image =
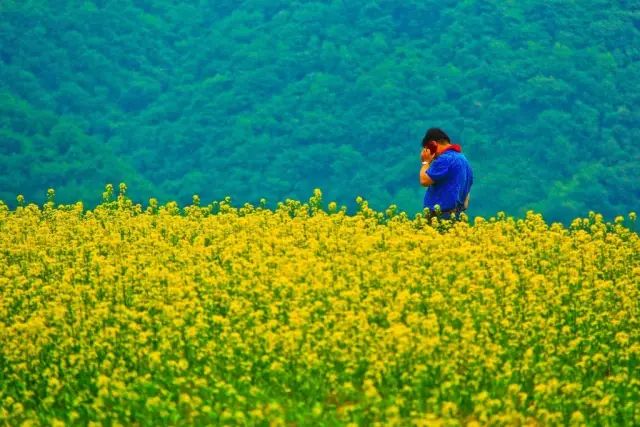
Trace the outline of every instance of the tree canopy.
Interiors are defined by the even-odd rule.
[[[424,189],[418,183],[420,141],[427,127],[441,126],[460,144],[475,170],[469,214],[487,216],[502,210],[518,216],[533,208],[554,220],[567,220],[593,209],[611,217],[638,208],[640,199],[640,147],[640,14],[624,1],[451,1],[331,0],[325,1],[235,0],[176,2],[153,0],[86,1],[4,0],[0,5],[0,171],[0,198],[11,203],[20,192],[32,201],[44,200],[47,187],[55,187],[58,200],[95,202],[106,182],[126,181],[134,198],[189,201],[196,192],[203,200],[230,197],[237,202],[307,197],[318,186],[328,199],[352,206],[358,194],[380,209],[392,203],[409,212],[420,211]]]

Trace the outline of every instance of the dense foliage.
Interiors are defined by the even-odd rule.
[[[500,210],[519,215],[532,208],[551,218],[567,220],[593,209],[609,217],[639,206],[640,120],[640,14],[628,1],[593,0],[588,2],[546,1],[362,0],[332,1],[233,0],[178,2],[155,0],[89,1],[3,0],[0,4],[0,186],[0,199],[12,202],[20,191],[30,200],[42,200],[46,187],[55,186],[61,200],[97,203],[92,195],[107,182],[128,181],[135,196],[144,201],[152,194],[186,203],[195,192],[208,201],[230,195],[235,200],[255,202],[263,196],[269,201],[304,197],[315,187],[323,188],[328,196],[353,208],[356,195],[363,195],[378,209],[393,203],[412,213],[420,209],[423,191],[417,181],[419,140],[428,126],[440,125],[461,143],[476,172],[470,213],[488,216]]]
[[[585,425],[638,425],[640,421],[640,239],[622,216],[608,224],[597,214],[572,221],[571,226],[549,225],[533,212],[518,220],[501,214],[486,220],[428,223],[419,213],[413,220],[393,208],[377,213],[362,199],[357,214],[349,215],[332,203],[325,210],[318,190],[305,204],[290,199],[271,211],[262,205],[234,207],[227,200],[205,206],[196,197],[192,206],[152,203],[146,210],[126,199],[124,185],[116,201],[108,188],[104,203],[87,213],[80,204],[55,207],[53,197],[41,208],[33,204],[10,210],[0,203],[0,423],[11,425],[69,425],[374,425]]]

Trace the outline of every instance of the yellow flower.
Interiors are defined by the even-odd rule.
[[[315,419],[322,423],[388,425],[522,425],[531,422],[561,424],[570,412],[573,426],[587,423],[604,424],[628,416],[616,396],[631,394],[640,384],[629,369],[629,361],[640,356],[638,334],[630,321],[638,316],[637,278],[640,273],[640,237],[617,220],[609,224],[597,213],[573,221],[568,229],[558,223],[549,225],[534,211],[517,220],[501,213],[490,219],[477,218],[471,223],[428,222],[421,214],[411,219],[394,205],[378,213],[360,196],[358,213],[349,216],[332,201],[327,213],[321,208],[322,191],[315,191],[307,203],[289,199],[274,210],[245,204],[234,208],[229,197],[204,207],[196,196],[185,210],[173,201],[162,205],[152,198],[146,211],[130,202],[122,185],[117,201],[112,201],[113,185],[105,188],[105,202],[88,213],[80,206],[21,206],[12,212],[0,207],[0,326],[5,392],[0,403],[0,419],[10,424],[42,423],[42,414],[54,414],[57,403],[64,402],[71,424],[144,423],[138,407],[143,401],[146,420],[179,420],[186,424],[285,424],[294,419]]]

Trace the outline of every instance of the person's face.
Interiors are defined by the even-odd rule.
[[[429,141],[423,144],[424,149],[430,152],[431,152],[431,150],[435,148],[435,152],[432,153],[435,154],[437,153],[437,142],[435,141]]]

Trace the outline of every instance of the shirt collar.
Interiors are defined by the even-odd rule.
[[[460,153],[462,152],[461,146],[458,144],[451,144],[445,148],[439,155],[441,155],[449,151],[454,151]]]

